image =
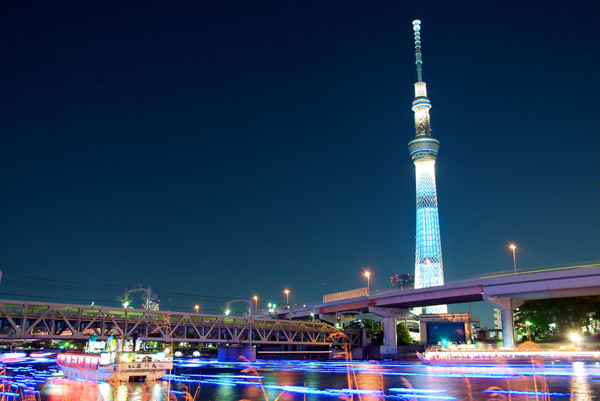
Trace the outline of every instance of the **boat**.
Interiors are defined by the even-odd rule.
[[[173,362],[166,352],[141,351],[142,345],[140,340],[128,341],[116,340],[109,337],[108,341],[99,341],[95,338],[91,338],[87,343],[84,352],[69,352],[57,354],[57,363],[67,378],[77,379],[89,381],[150,381],[162,379],[173,366]]]
[[[428,349],[423,354],[416,352],[418,358],[423,364],[434,366],[479,366],[505,364],[505,365],[516,364],[532,364],[561,363],[577,361],[588,362],[600,362],[600,352],[596,351],[576,351],[572,352],[558,351],[503,350],[450,350]]]

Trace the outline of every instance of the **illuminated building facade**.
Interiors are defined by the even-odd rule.
[[[391,277],[391,284],[392,290],[401,290],[409,288],[412,288],[414,285],[414,277],[409,274],[399,274],[401,275],[396,275]]]
[[[415,165],[416,177],[416,243],[415,266],[415,288],[420,288],[443,285],[444,281],[439,224],[438,203],[437,199],[435,175],[435,164],[439,148],[439,142],[431,136],[430,116],[429,111],[431,103],[427,96],[426,83],[422,81],[422,63],[420,29],[420,20],[414,20],[413,24],[415,43],[417,78],[415,85],[415,98],[412,104],[416,136],[408,145],[411,157]],[[447,313],[447,305],[426,306],[426,313]]]

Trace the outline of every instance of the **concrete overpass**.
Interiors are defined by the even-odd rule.
[[[299,318],[309,316],[311,312],[317,315],[337,314],[349,311],[375,314],[383,318],[385,346],[396,346],[395,325],[395,318],[408,313],[408,308],[445,304],[456,304],[480,301],[487,301],[498,307],[502,312],[503,336],[505,346],[514,347],[513,310],[520,306],[524,300],[600,295],[600,264],[586,265],[484,277],[472,280],[450,283],[440,286],[426,288],[384,292],[361,297],[314,305],[291,310],[292,318]],[[280,318],[289,318],[287,310],[279,312]]]

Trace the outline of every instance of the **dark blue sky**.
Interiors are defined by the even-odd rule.
[[[261,301],[284,302],[283,288],[290,288],[290,304],[317,301],[323,294],[365,286],[361,271],[368,266],[373,272],[371,288],[388,288],[390,275],[414,272],[415,195],[414,168],[406,147],[414,135],[411,108],[415,75],[412,19],[422,19],[424,74],[432,104],[433,135],[442,143],[436,171],[446,282],[514,268],[508,242],[516,242],[518,268],[550,266],[600,259],[599,44],[598,6],[588,1],[422,2],[303,2],[38,2],[7,1],[0,4],[2,106],[0,172],[2,176],[0,262],[4,275],[0,293],[110,301],[135,284],[188,294],[223,297],[259,295]],[[105,292],[44,291],[19,284],[11,274],[117,286]],[[161,296],[164,309],[193,306]]]

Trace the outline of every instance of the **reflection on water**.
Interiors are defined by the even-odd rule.
[[[174,372],[163,381],[144,383],[96,383],[57,378],[52,375],[58,368],[50,361],[35,363],[28,361],[5,365],[1,377],[0,400],[46,401],[97,400],[117,401],[216,400],[258,400],[265,401],[341,399],[346,400],[540,400],[565,399],[590,400],[600,399],[600,365],[580,362],[561,365],[533,366],[504,365],[493,367],[444,367],[426,366],[419,363],[325,361],[265,361],[254,363],[218,363],[214,360],[184,359],[176,361]]]
[[[588,380],[585,363],[581,362],[573,362],[573,374],[574,372],[572,383],[572,393],[580,399],[584,400],[589,399],[593,399],[592,394]]]

